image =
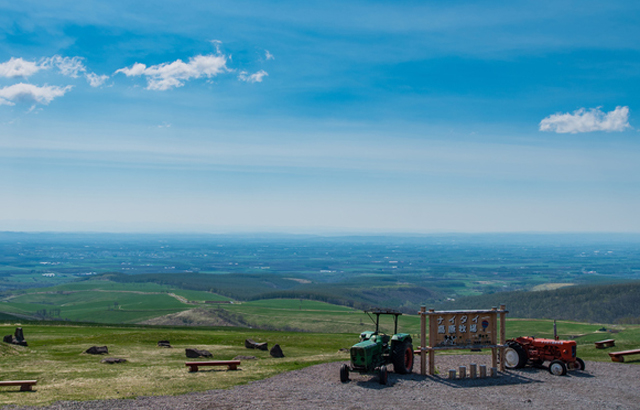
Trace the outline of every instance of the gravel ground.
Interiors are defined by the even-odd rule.
[[[351,374],[351,381],[342,385],[339,380],[339,363],[322,364],[301,370],[281,374],[271,378],[226,390],[215,390],[178,396],[141,397],[131,400],[104,400],[85,402],[58,402],[45,408],[9,407],[4,409],[39,409],[56,410],[87,409],[98,410],[153,409],[181,410],[212,409],[375,409],[391,406],[402,409],[640,409],[640,366],[616,363],[587,362],[585,371],[569,372],[567,376],[553,376],[545,369],[528,368],[501,373],[498,378],[452,380],[446,378],[447,370],[472,363],[489,365],[489,356],[436,356],[436,367],[442,376],[429,377],[389,373],[389,384],[383,387],[374,376]]]

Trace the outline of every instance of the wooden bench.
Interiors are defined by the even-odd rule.
[[[21,386],[20,391],[32,391],[32,386],[36,385],[37,384],[37,380],[23,380],[19,381],[0,381],[0,386]]]
[[[625,355],[629,355],[640,354],[640,349],[634,349],[636,350],[631,350],[616,352],[610,352],[609,355],[614,362],[624,362],[624,357]]]
[[[198,372],[198,367],[203,366],[227,366],[228,370],[237,370],[237,366],[239,366],[241,362],[238,360],[230,360],[226,361],[205,361],[187,362],[184,364],[190,368],[190,372]]]
[[[615,340],[613,339],[605,339],[607,340],[603,340],[594,342],[597,349],[601,349],[609,347],[614,347],[615,345]]]

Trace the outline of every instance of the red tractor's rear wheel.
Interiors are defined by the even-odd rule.
[[[528,360],[527,354],[524,349],[521,345],[515,342],[508,342],[504,352],[504,358],[506,367],[510,369],[516,369],[523,368],[526,364]]]
[[[579,370],[584,371],[585,369],[585,362],[580,358],[576,358],[576,366],[577,364],[576,370]]]

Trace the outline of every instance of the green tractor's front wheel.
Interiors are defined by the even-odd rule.
[[[414,361],[414,353],[412,348],[412,344],[408,342],[403,342],[405,343],[400,343],[395,346],[392,353],[392,361],[394,368],[394,372],[400,374],[407,374],[412,372],[413,365]]]
[[[340,381],[343,383],[347,383],[345,382],[349,381],[349,369],[348,365],[344,364],[343,364],[340,369]]]
[[[387,367],[383,365],[383,366],[380,367],[379,372],[379,383],[383,385],[386,385],[388,382],[388,372]]]

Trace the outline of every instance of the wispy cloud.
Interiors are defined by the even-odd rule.
[[[267,50],[265,50],[265,56],[266,60],[272,60],[276,58]]]
[[[561,133],[580,133],[598,131],[623,131],[631,126],[628,124],[629,110],[629,106],[619,106],[614,110],[607,113],[600,110],[600,107],[589,109],[581,108],[571,113],[557,113],[545,118],[540,123],[539,130],[542,131]]]
[[[91,87],[99,87],[105,83],[109,78],[109,76],[105,75],[98,75],[94,73],[86,73],[86,78],[89,83]]]
[[[10,60],[4,63],[0,63],[0,77],[5,77],[9,78],[22,77],[26,78],[34,74],[44,68],[43,65],[31,61],[27,61],[21,58],[12,57]]]
[[[144,64],[140,63],[136,63],[129,68],[121,68],[114,73],[122,73],[129,77],[140,76],[145,76],[147,79],[147,89],[154,90],[166,90],[183,86],[186,81],[203,77],[210,78],[224,72],[230,71],[227,66],[227,56],[219,54],[217,55],[200,55],[190,58],[188,64],[179,59],[170,63],[165,63],[148,67]]]
[[[62,87],[54,86],[47,86],[39,87],[31,84],[19,83],[0,89],[0,105],[15,105],[16,102],[22,101],[32,103],[34,102],[46,105],[50,103],[54,98],[62,96],[73,87],[71,86]]]
[[[46,68],[53,67],[57,67],[59,71],[62,75],[74,78],[78,77],[80,73],[85,73],[87,70],[83,63],[83,58],[77,56],[73,57],[64,57],[57,55],[51,57],[44,60],[42,65]]]
[[[57,68],[60,74],[67,77],[77,78],[83,75],[92,87],[99,87],[110,77],[106,75],[99,75],[88,70],[84,63],[84,58],[76,56],[72,57],[63,57],[59,55],[55,55],[52,57],[43,58],[38,62],[25,60],[22,58],[17,58],[13,57],[8,61],[4,63],[0,63],[0,77],[5,77],[10,78],[21,77],[26,78],[42,70],[47,70]]]
[[[250,75],[245,71],[241,71],[238,76],[239,80],[251,83],[260,82],[262,82],[263,78],[269,74],[266,71],[262,70]]]

